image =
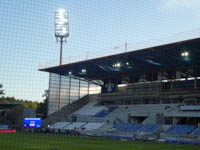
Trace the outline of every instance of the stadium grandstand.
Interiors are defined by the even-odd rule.
[[[81,61],[62,65],[39,69],[50,74],[49,81],[48,117],[43,122],[43,127],[58,132],[64,132],[75,131],[83,135],[95,136],[111,138],[146,140],[159,140],[174,143],[189,143],[200,144],[200,51],[200,38],[196,38],[163,45],[132,51],[117,54],[98,58]]]

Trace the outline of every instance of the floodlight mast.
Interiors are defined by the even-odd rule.
[[[67,39],[69,36],[69,12],[63,9],[60,9],[56,11],[55,10],[54,15],[55,32],[55,34],[56,40],[60,42],[60,59],[59,64],[61,67],[62,63],[62,57],[63,47],[63,43],[67,41]],[[58,106],[58,112],[60,109],[60,101],[61,97],[60,99],[61,87],[61,76],[60,74],[59,87]]]
[[[60,10],[55,11],[54,17],[55,31],[55,36],[58,42],[59,40],[60,44],[60,60],[59,65],[62,65],[62,55],[63,47],[63,43],[67,41],[67,39],[69,36],[69,12],[63,9],[58,9]]]

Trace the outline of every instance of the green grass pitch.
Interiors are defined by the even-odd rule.
[[[97,138],[79,137],[69,137],[61,135],[36,134],[25,134],[17,133],[15,134],[0,134],[0,150],[53,150],[51,149],[55,148],[58,150],[200,150],[200,146],[190,145],[170,144],[160,143],[142,142],[126,141],[122,141],[114,139]]]

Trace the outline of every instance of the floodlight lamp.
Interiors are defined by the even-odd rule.
[[[69,13],[63,9],[58,9],[60,10],[55,11],[54,21],[55,25],[55,36],[58,37],[63,38],[67,38],[69,35]]]
[[[126,65],[129,65],[129,62],[126,62]]]
[[[121,67],[121,63],[117,62],[119,63],[117,63],[111,66],[114,68],[120,68]]]
[[[87,70],[86,69],[82,69],[82,73],[86,73]]]
[[[117,67],[121,67],[121,64],[119,63],[117,63]]]
[[[64,36],[67,32],[67,29],[65,28],[62,29],[62,33]]]
[[[65,10],[64,9],[60,9],[58,10],[59,14],[65,13]]]
[[[185,57],[189,56],[189,52],[185,51],[186,52],[182,52],[181,55],[183,57]]]

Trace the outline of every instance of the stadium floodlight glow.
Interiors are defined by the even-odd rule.
[[[87,70],[86,69],[82,69],[82,73],[86,73]]]
[[[68,74],[71,75],[72,73],[73,72],[69,71]]]
[[[119,63],[117,63],[117,67],[121,67],[121,64]]]
[[[54,17],[55,25],[55,36],[58,37],[67,38],[69,35],[69,13],[63,9],[58,9],[60,10],[55,11],[55,19]]]
[[[67,39],[69,36],[69,12],[63,9],[60,9],[54,12],[54,16],[55,32],[55,36],[58,42],[59,40],[60,42],[60,65],[62,65],[62,47],[63,43],[67,41]]]
[[[181,56],[185,57],[189,56],[189,52],[185,51],[186,52],[182,52],[181,55]]]
[[[116,68],[120,68],[121,67],[121,63],[117,62],[119,63],[114,64],[113,67]]]
[[[126,65],[129,65],[129,62],[126,62]]]

